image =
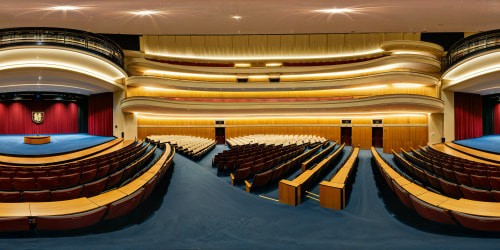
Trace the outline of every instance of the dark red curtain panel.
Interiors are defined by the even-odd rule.
[[[2,122],[0,126],[0,134],[46,134],[69,133],[78,133],[78,107],[76,103],[70,102],[44,101],[23,101],[21,102],[0,102],[0,118]],[[44,112],[44,122],[41,124],[35,124],[32,120],[32,112]]]
[[[494,134],[500,134],[500,103],[497,103],[494,108],[493,110],[494,114],[493,117],[494,121],[493,122],[494,130]]]
[[[459,140],[480,137],[483,135],[482,114],[482,99],[480,95],[474,94],[455,92],[454,96],[455,108],[455,140]]]
[[[88,134],[92,135],[105,136],[113,136],[113,93],[101,93],[103,94],[90,95],[88,101]]]

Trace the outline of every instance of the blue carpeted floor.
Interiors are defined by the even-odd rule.
[[[115,139],[115,137],[94,136],[86,134],[55,134],[51,136],[51,142],[47,144],[37,145],[32,145],[24,144],[24,135],[0,135],[0,154],[31,156],[50,155],[70,152],[98,145]]]
[[[476,149],[483,151],[499,154],[500,154],[500,135],[487,135],[489,136],[485,136],[477,138],[464,140],[459,140],[453,142],[455,143],[464,146]]]
[[[346,209],[342,211],[334,211],[321,208],[315,203],[307,202],[297,207],[292,207],[264,199],[256,195],[247,193],[228,184],[226,180],[215,175],[213,170],[202,166],[180,155],[174,156],[175,166],[168,189],[166,183],[162,183],[163,192],[155,192],[149,200],[131,215],[121,221],[107,222],[86,233],[64,237],[17,238],[7,237],[0,240],[0,248],[33,249],[256,249],[346,249],[434,249],[438,248],[455,249],[497,249],[500,241],[499,235],[491,235],[464,230],[454,227],[427,222],[405,208],[386,187],[383,180],[370,164],[371,152],[362,149],[352,191]],[[216,150],[223,149],[218,146]]]

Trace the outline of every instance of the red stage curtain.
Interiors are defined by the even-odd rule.
[[[0,102],[0,116],[2,120],[2,123],[0,127],[0,134],[45,134],[68,133],[78,133],[78,104],[71,102],[45,101],[20,101],[18,102]],[[36,124],[32,122],[32,112],[44,112],[44,122],[41,124]]]
[[[475,94],[463,93],[455,92],[454,96],[455,108],[455,140],[459,140],[480,137],[483,135],[482,114],[482,99],[480,95]]]
[[[500,134],[500,103],[497,103],[494,108],[493,111],[494,112],[493,117],[494,134]]]
[[[102,94],[89,95],[88,106],[88,134],[92,135],[105,136],[113,136],[113,93],[102,93]]]

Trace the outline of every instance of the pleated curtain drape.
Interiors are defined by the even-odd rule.
[[[455,120],[455,140],[460,140],[481,137],[483,134],[482,101],[481,95],[474,94],[455,92],[454,96],[455,108],[454,106]]]
[[[88,101],[88,135],[107,136],[113,136],[113,93],[104,93],[100,94],[90,95]]]

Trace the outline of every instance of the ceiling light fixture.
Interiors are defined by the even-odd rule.
[[[282,65],[282,63],[266,63],[266,67],[281,67]]]
[[[49,10],[62,11],[72,11],[81,9],[81,7],[68,5],[64,5],[62,6],[54,6],[49,8]]]
[[[134,15],[141,16],[150,16],[155,15],[160,13],[159,11],[149,10],[144,10],[140,11],[131,11],[130,13]]]
[[[393,83],[392,86],[398,88],[413,88],[425,86],[423,84],[411,83]]]
[[[325,9],[315,10],[315,12],[318,12],[330,14],[337,14],[350,13],[355,12],[355,10],[348,8],[332,8],[330,9]]]
[[[234,15],[230,17],[236,20],[239,20],[243,17],[238,15]]]

